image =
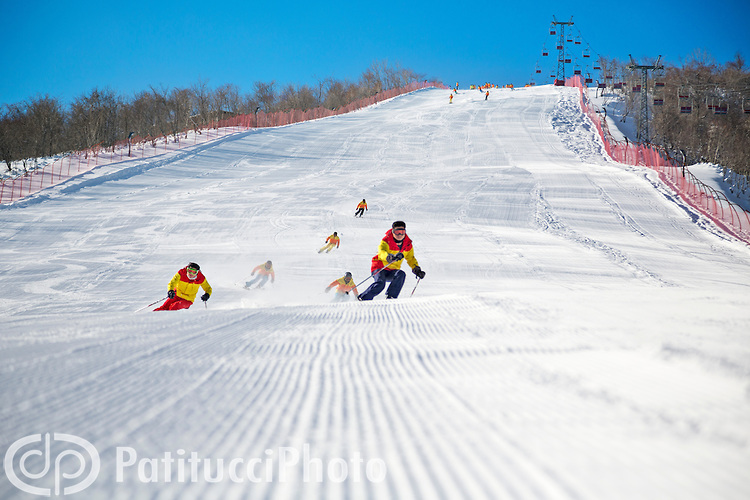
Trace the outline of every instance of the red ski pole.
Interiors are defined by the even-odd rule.
[[[159,302],[166,300],[169,297],[165,297],[161,299],[160,299],[140,308],[133,312],[138,312],[140,311],[156,304]]]

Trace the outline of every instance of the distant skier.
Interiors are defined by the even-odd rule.
[[[421,269],[414,255],[412,240],[406,234],[404,221],[397,221],[392,224],[392,229],[387,231],[378,248],[378,253],[372,259],[371,270],[374,275],[375,282],[357,298],[362,301],[371,300],[385,289],[386,283],[390,282],[386,295],[387,300],[397,298],[404,283],[406,275],[400,268],[404,258],[411,268],[414,274],[420,279],[424,278],[425,274]]]
[[[200,266],[192,262],[176,273],[168,285],[167,299],[162,305],[153,311],[177,310],[190,308],[195,300],[199,287],[203,289],[205,293],[201,296],[201,300],[205,302],[209,299],[212,292],[212,289],[205,277],[200,271]]]
[[[252,280],[245,283],[245,288],[251,288],[252,284],[258,283],[257,288],[261,288],[268,280],[270,275],[271,281],[272,284],[275,280],[275,273],[273,269],[272,262],[273,261],[269,260],[268,261],[255,267],[251,272],[251,276],[254,276],[257,271],[258,275]]]
[[[363,199],[357,206],[356,208],[355,217],[360,216],[358,217],[362,217],[362,216],[366,210],[368,210],[367,204],[365,199]]]
[[[451,93],[450,95],[449,104],[452,104],[453,98],[453,94]]]
[[[489,91],[487,90],[485,94],[485,100],[488,100],[489,95]]]
[[[321,253],[325,250],[328,254],[334,247],[338,248],[340,244],[340,239],[336,231],[326,239],[326,244],[317,253]]]
[[[354,297],[358,297],[359,293],[353,280],[351,272],[346,272],[343,277],[333,281],[326,287],[325,292],[328,293],[331,289],[335,287],[337,288],[334,300],[335,302],[348,300],[349,292],[353,290],[354,294]]]

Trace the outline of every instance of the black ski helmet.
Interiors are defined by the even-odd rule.
[[[352,278],[352,273],[350,272],[346,272],[345,274],[345,278]]]
[[[392,225],[392,229],[401,228],[405,229],[406,227],[406,225],[404,221],[402,221],[398,220],[400,221],[395,221]]]
[[[197,263],[191,262],[185,267],[194,269],[198,271],[200,270],[200,267]]]

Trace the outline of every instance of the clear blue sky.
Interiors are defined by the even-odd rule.
[[[548,33],[553,14],[559,21],[572,19],[594,54],[626,60],[631,52],[636,59],[662,55],[666,62],[679,65],[697,49],[708,52],[721,65],[739,52],[750,61],[750,0],[633,2],[441,2],[373,2],[329,0],[321,2],[193,1],[124,2],[94,1],[0,0],[4,47],[0,53],[0,105],[45,95],[59,98],[65,104],[95,88],[109,88],[128,98],[152,85],[158,88],[189,87],[203,79],[212,89],[229,82],[238,86],[244,94],[252,91],[252,82],[273,80],[280,84],[314,84],[327,77],[354,80],[374,61],[386,60],[451,85],[458,81],[464,88],[472,83],[525,84],[532,75],[538,59],[548,74],[553,59],[540,57],[544,41],[552,50],[554,41]]]

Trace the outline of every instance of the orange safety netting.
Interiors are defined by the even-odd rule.
[[[622,163],[649,167],[657,172],[661,180],[680,196],[684,201],[704,214],[725,231],[750,245],[750,214],[740,206],[728,200],[726,196],[697,179],[682,162],[670,157],[667,152],[650,144],[622,143],[615,140],[609,132],[606,121],[602,121],[589,99],[587,89],[582,83],[581,77],[577,75],[566,80],[566,86],[578,88],[580,93],[580,103],[583,111],[593,123],[603,142],[607,154],[615,161]]]

